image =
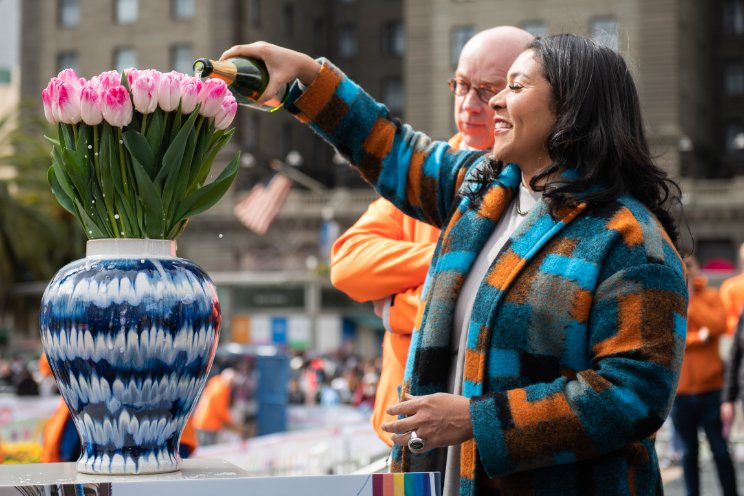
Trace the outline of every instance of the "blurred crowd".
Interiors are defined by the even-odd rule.
[[[57,389],[56,384],[51,374],[47,375],[40,368],[41,364],[39,360],[34,358],[29,360],[20,354],[15,354],[10,359],[0,358],[0,393],[10,393],[19,396],[49,396],[57,393]]]
[[[380,375],[381,363],[379,358],[365,360],[355,355],[326,355],[309,358],[303,354],[299,354],[291,359],[290,364],[292,372],[289,383],[289,403],[294,404],[316,404],[325,405],[348,404],[371,411],[375,400],[375,394]]]

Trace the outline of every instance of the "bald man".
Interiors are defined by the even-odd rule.
[[[398,385],[402,383],[412,332],[416,324],[422,289],[440,230],[406,216],[386,200],[381,199],[372,203],[358,221],[335,242],[332,249],[331,268],[331,280],[333,285],[356,301],[373,303],[375,313],[382,319],[385,331],[382,348],[382,368],[371,422],[381,440],[392,446],[390,435],[380,429],[381,424],[395,419],[384,413],[387,407],[398,402]],[[470,39],[462,49],[454,76],[448,83],[454,94],[454,118],[459,132],[448,141],[455,150],[490,150],[493,145],[493,112],[487,101],[506,86],[506,75],[512,63],[533,38],[529,33],[514,27],[504,26],[481,31]]]

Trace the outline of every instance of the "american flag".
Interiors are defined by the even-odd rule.
[[[245,197],[234,206],[234,213],[241,223],[258,234],[263,235],[267,232],[271,224],[281,209],[292,187],[292,181],[282,174],[276,173],[266,185],[259,183],[254,186]]]

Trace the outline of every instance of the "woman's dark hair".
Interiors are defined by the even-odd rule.
[[[531,188],[542,191],[553,215],[563,207],[579,203],[600,204],[609,202],[626,193],[632,195],[654,213],[676,246],[679,235],[673,218],[667,208],[670,203],[680,198],[680,187],[653,161],[645,134],[637,91],[633,78],[623,58],[612,50],[589,39],[566,34],[537,38],[526,47],[533,51],[552,90],[556,122],[548,137],[546,145],[553,164],[531,178]],[[569,180],[554,180],[541,188],[536,184],[566,167],[575,169],[579,176]],[[482,185],[493,179],[503,168],[503,164],[494,159],[488,171],[475,180]]]

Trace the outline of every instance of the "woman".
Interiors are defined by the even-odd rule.
[[[522,495],[529,494],[661,494],[662,487],[653,440],[672,404],[683,353],[687,295],[682,263],[675,248],[677,230],[664,205],[674,184],[652,162],[644,134],[634,82],[620,55],[589,40],[568,34],[536,40],[510,67],[507,87],[493,98],[495,144],[490,158],[474,152],[457,153],[400,123],[330,63],[263,43],[233,47],[222,56],[248,55],[264,59],[272,76],[266,95],[297,78],[286,108],[344,153],[374,187],[406,213],[443,228],[424,291],[425,304],[413,336],[400,403],[388,410],[402,418],[383,427],[394,434],[393,471],[445,470],[445,493]]]

